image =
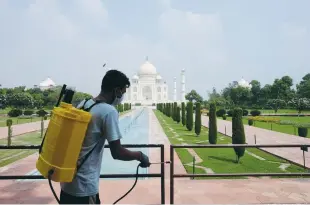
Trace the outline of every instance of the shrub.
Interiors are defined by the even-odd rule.
[[[280,118],[272,117],[254,116],[256,117],[248,117],[248,119],[252,119],[254,121],[266,122],[273,123],[278,123],[280,122]]]
[[[228,110],[227,113],[227,114],[230,118],[231,116],[232,118],[233,112],[232,110]]]
[[[29,116],[33,114],[35,112],[32,110],[25,110],[24,112],[24,116],[25,115]]]
[[[177,107],[177,118],[176,119],[177,123],[180,123],[181,119],[180,112],[180,107]]]
[[[216,113],[216,107],[215,103],[211,103],[210,105],[209,116],[209,143],[212,144],[216,144],[217,142],[217,130]]]
[[[248,119],[248,125],[251,126],[253,125],[254,121],[252,119]]]
[[[195,132],[198,137],[201,131],[201,105],[200,103],[196,103],[195,118]]]
[[[295,125],[296,123],[296,122],[288,120],[280,120],[279,123],[281,125]]]
[[[9,111],[8,114],[9,117],[17,117],[21,115],[23,114],[21,113],[23,113],[21,109],[13,109]]]
[[[298,127],[298,135],[301,137],[307,137],[308,132],[308,128],[302,127]]]
[[[243,124],[242,119],[243,112],[241,108],[237,108],[235,109],[234,109],[232,121],[232,144],[245,144],[245,137],[244,128]],[[237,158],[237,163],[239,163],[241,157],[244,155],[245,149],[244,147],[234,147],[234,150],[236,154]]]
[[[259,116],[261,113],[261,111],[257,110],[253,110],[249,113],[253,116]]]
[[[8,119],[6,120],[6,124],[8,127],[12,126],[13,122],[12,119]]]
[[[188,102],[187,105],[187,113],[186,126],[189,131],[191,131],[193,128],[193,104],[192,102]]]
[[[183,101],[181,105],[182,109],[182,125],[185,126],[186,124],[186,115],[185,108],[185,104]]]
[[[224,109],[218,109],[220,110],[216,111],[216,116],[221,117],[223,117],[223,115],[226,115],[226,110]]]
[[[247,109],[246,111],[244,108],[243,112],[243,116],[248,116],[249,113]]]
[[[226,120],[228,118],[226,117],[228,116],[224,115],[222,116],[223,120]]]
[[[36,113],[39,117],[43,117],[47,115],[48,114],[45,110],[41,109],[42,110],[37,111],[37,113]]]

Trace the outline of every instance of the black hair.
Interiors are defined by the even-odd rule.
[[[124,88],[126,85],[127,89],[130,85],[130,82],[128,77],[123,73],[121,71],[115,70],[109,70],[105,75],[102,80],[101,89],[101,91],[108,92],[113,91],[115,88],[119,87],[120,88]]]

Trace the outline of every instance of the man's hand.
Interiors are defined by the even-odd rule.
[[[140,151],[141,155],[140,162],[141,162],[140,166],[144,168],[146,168],[150,166],[150,164],[148,156],[143,153]]]

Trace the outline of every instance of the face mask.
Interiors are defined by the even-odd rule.
[[[122,102],[124,98],[124,94],[123,93],[121,97],[116,96],[112,104],[112,105],[116,106],[117,105],[122,103],[120,102]]]

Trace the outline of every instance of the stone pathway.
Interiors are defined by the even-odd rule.
[[[15,125],[12,126],[12,135],[15,136],[27,133],[36,131],[41,129],[41,121],[37,121],[35,122],[27,123]],[[8,128],[6,127],[0,127],[0,139],[2,139],[7,138],[8,134]],[[48,126],[49,120],[45,120],[47,121],[44,121],[44,127],[47,128]]]
[[[246,136],[246,140],[247,144],[255,144],[255,140],[254,135],[256,135],[256,144],[305,144],[310,145],[310,139],[287,134],[273,131],[255,127],[246,125],[244,125],[245,134]],[[259,148],[261,149],[275,155],[291,161],[303,166],[303,151],[299,148]],[[217,119],[217,124],[218,132],[225,134],[225,127],[226,129],[226,135],[232,137],[232,123],[229,121]],[[310,153],[305,151],[305,157],[306,167],[310,168]],[[208,116],[202,116],[202,125],[208,127]]]

